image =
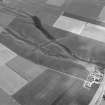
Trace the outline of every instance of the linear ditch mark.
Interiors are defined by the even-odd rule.
[[[40,21],[38,23],[40,24],[38,25],[39,27],[36,26],[46,37],[47,38],[51,41],[49,42],[52,42],[63,48],[68,54],[68,55],[72,56],[76,59],[81,61],[93,64],[100,66],[103,66],[104,69],[105,66],[98,62],[97,63],[89,60],[89,61],[81,58],[77,56],[77,55],[72,52],[72,50],[71,50],[66,46],[58,42],[47,30],[45,30],[41,23],[40,19],[37,18],[36,20]],[[35,20],[34,19],[34,21],[35,21]]]
[[[8,12],[15,14],[17,16],[24,17],[22,18],[27,18],[27,16],[19,13],[20,12],[16,12],[20,9],[16,10],[16,8],[5,5],[7,4],[0,3],[0,6],[4,7],[0,9],[0,13],[1,12],[5,13],[5,9],[7,13]],[[4,8],[4,12],[3,10]],[[15,10],[15,11],[14,12],[14,10]]]
[[[100,66],[104,66],[100,63],[96,63],[91,61],[88,61],[79,57],[75,54],[67,47],[60,43],[51,35],[50,34],[47,30],[45,30],[43,26],[42,27],[41,22],[39,18],[35,16],[34,19],[35,22],[36,19],[37,22],[36,23],[34,22],[34,24],[46,37],[46,38],[50,40],[51,41],[46,44],[41,44],[43,45],[39,47],[42,48],[40,47],[45,47],[45,45],[47,45],[52,42],[56,44],[62,48],[64,49],[64,52],[65,50],[68,54],[68,55],[72,56],[76,59],[81,61],[94,64]],[[31,44],[32,45],[36,45],[30,41],[24,40],[22,37],[21,41],[22,40],[26,42]]]
[[[35,28],[37,27],[47,37],[47,39],[49,39],[50,40],[50,42],[48,42],[43,45],[43,44],[41,46],[45,46],[51,43],[54,43],[54,41],[58,41],[64,38],[56,39],[52,35],[50,35],[50,33],[46,29],[44,29],[44,27],[43,27],[41,22],[40,20],[39,17],[36,16],[33,16],[31,14],[24,11],[22,9],[21,12],[23,12],[25,15],[28,15],[28,17],[30,17],[33,20],[33,22],[24,22],[25,23],[31,24],[35,26]],[[12,8],[12,7],[7,7],[5,5],[2,5],[2,6],[4,6],[5,8],[4,9],[6,8],[7,9],[7,11],[13,12],[15,14],[15,12],[13,12],[13,10],[10,9],[14,9],[15,10],[15,8]],[[24,15],[18,14],[20,16],[24,17]],[[17,15],[17,12],[16,15]],[[55,40],[53,41],[53,40]],[[1,5],[1,4],[0,4]],[[33,23],[34,22],[34,23]]]
[[[7,27],[4,29],[17,39],[22,41],[28,44],[33,46],[38,47],[38,45],[32,42],[18,36],[16,32],[13,32],[15,31]]]
[[[56,39],[52,36],[49,34],[49,32],[44,29],[39,18],[37,16],[33,16],[28,13],[27,13],[23,11],[24,13],[30,17],[32,18],[30,19],[32,19],[34,23],[32,24],[36,27],[34,28],[38,28],[46,37],[46,38],[50,40],[51,41],[41,45],[40,47],[41,49],[44,45],[44,47],[50,43],[52,42],[55,43]],[[25,40],[22,38],[20,39],[17,35],[13,33],[14,32],[9,29],[6,29],[7,31],[11,33],[17,38],[26,42],[29,43],[29,41]],[[65,56],[61,54],[60,56],[63,58],[65,58]],[[30,42],[30,44],[33,45],[35,43]],[[10,9],[9,11],[11,11]],[[12,9],[12,8],[11,7],[11,9]],[[8,10],[8,9],[7,8],[7,10]],[[16,13],[16,15],[17,15],[17,14]],[[67,58],[67,57],[66,56],[66,58]]]
[[[68,48],[62,44],[59,43],[49,32],[45,29],[44,28],[39,18],[39,17],[31,15],[31,14],[21,10],[21,12],[22,12],[26,15],[28,15],[25,17],[29,16],[33,21],[34,22],[30,24],[32,24],[36,27],[34,28],[38,28],[46,37],[46,38],[50,40],[50,42],[49,42],[48,43],[41,46],[39,47],[42,47],[49,44],[49,43],[51,43],[51,42],[56,44],[64,49],[66,53],[67,52],[70,56],[72,56],[76,59],[80,61],[81,61],[93,64],[100,66],[103,68],[105,68],[105,64],[104,66],[103,64],[98,62],[88,61],[84,59],[79,57],[75,54]],[[33,43],[23,39],[24,38],[20,39],[21,40],[25,41],[26,42],[31,44],[32,46],[33,44]],[[10,9],[14,9],[16,8],[6,7],[5,5],[5,7],[7,10]],[[24,17],[24,15],[18,14],[19,15]],[[16,36],[19,40],[19,37],[18,38],[15,34],[15,38]],[[12,10],[8,10],[10,11],[12,12]],[[9,31],[11,30],[6,29]],[[14,13],[15,15],[15,12]]]
[[[17,34],[19,33],[13,32],[15,31],[8,28],[4,29],[7,31],[13,36],[17,39],[26,43],[33,46],[34,48],[34,46],[39,50],[45,55],[49,55],[47,53],[43,52],[43,50],[41,49],[44,49],[40,46],[37,45],[39,44],[32,43],[32,42],[19,37]],[[62,54],[59,54],[59,58],[66,59],[69,57]],[[55,55],[51,55],[54,57],[58,57],[56,55],[54,56]],[[49,43],[50,43],[50,42],[49,41]]]
[[[34,22],[34,25],[36,25],[37,28],[46,36],[46,38],[48,38],[50,40],[50,42],[52,42],[63,48],[70,56],[73,56],[74,58],[78,60],[83,61],[83,62],[87,62],[88,63],[94,64],[102,67],[105,68],[105,65],[102,64],[98,62],[94,62],[91,60],[88,61],[88,60],[85,60],[85,59],[78,57],[77,55],[72,52],[72,50],[71,50],[67,47],[60,43],[47,30],[44,29],[44,27],[42,26],[40,19],[38,19],[38,17],[36,19],[34,18],[34,21],[38,21],[37,24],[39,24],[39,25],[36,25],[36,23]],[[37,26],[38,26],[38,27]]]
[[[34,28],[38,28],[47,38],[51,40],[55,40],[55,38],[49,34],[49,32],[44,29],[40,20],[39,17],[31,15],[30,13],[26,12],[21,10],[21,12],[22,12],[26,15],[30,17],[33,21],[34,22],[29,24],[32,24],[36,27]],[[12,10],[10,9],[14,9],[16,8],[6,7],[5,5],[1,5],[5,7],[4,9],[6,9],[6,10],[11,12],[17,15],[17,13],[16,13]],[[20,16],[24,17],[24,15],[18,14]],[[26,23],[28,23],[27,21]]]

